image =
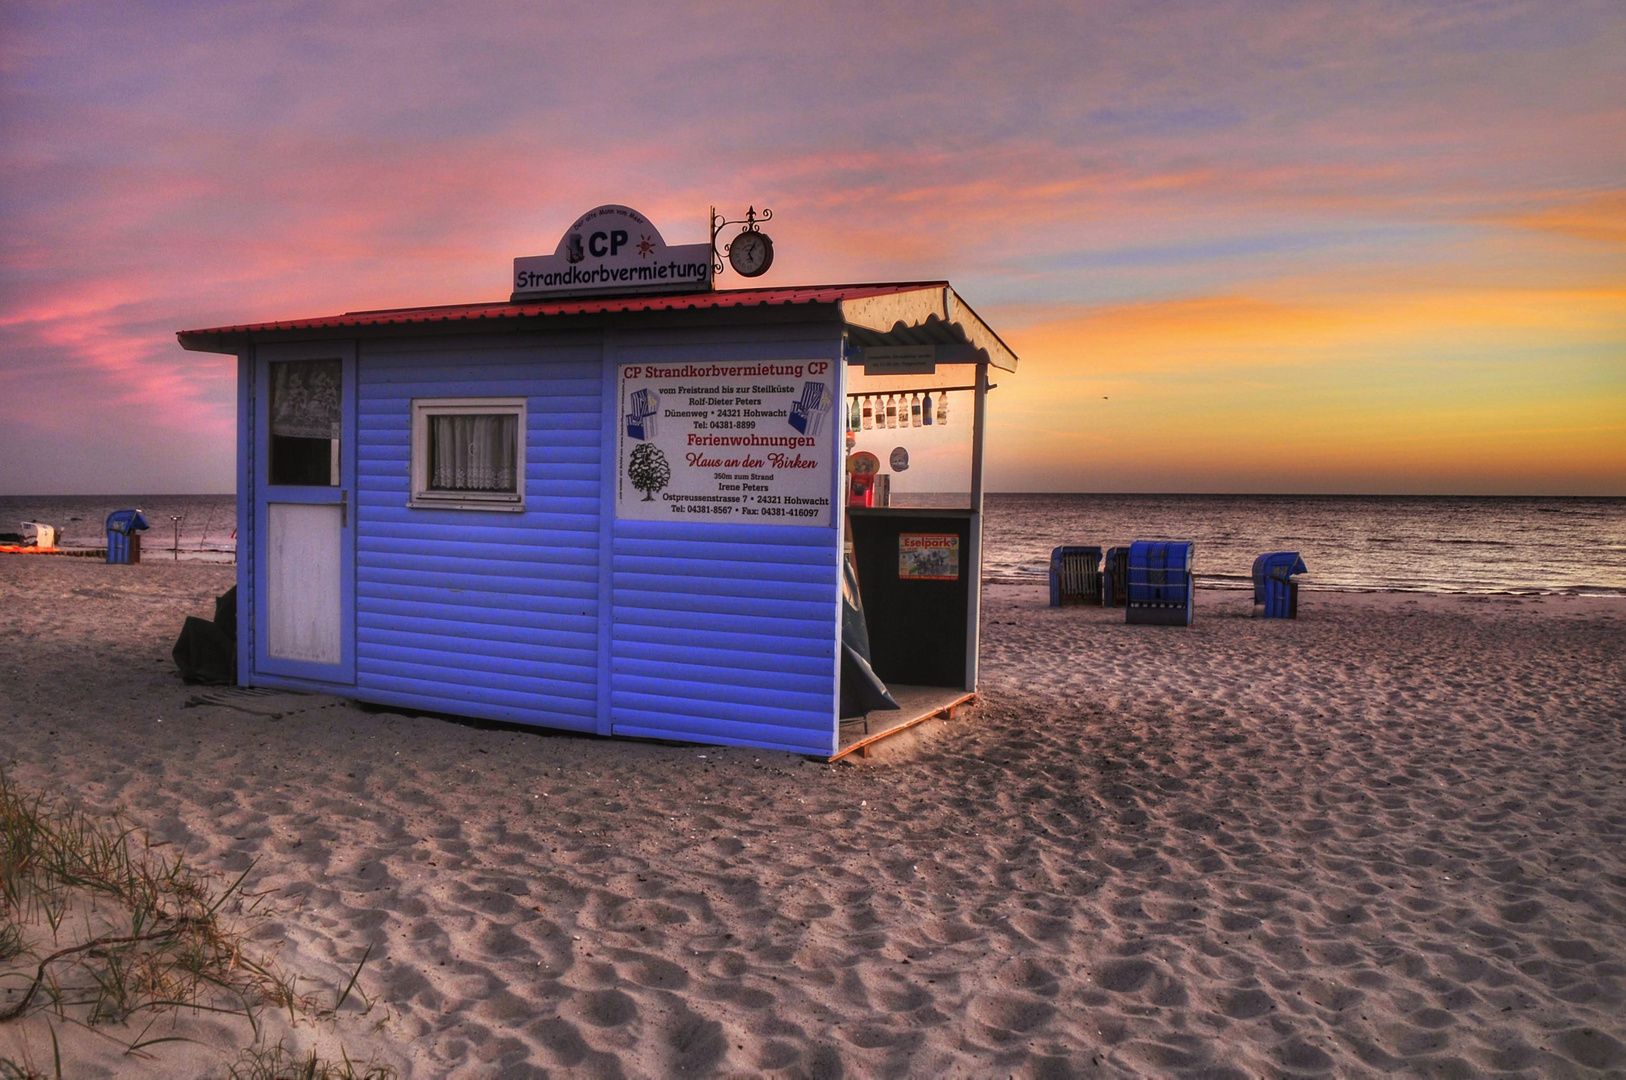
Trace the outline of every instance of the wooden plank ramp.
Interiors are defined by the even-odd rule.
[[[827,760],[833,762],[856,752],[862,757],[869,757],[870,747],[881,740],[937,717],[952,720],[958,708],[975,702],[976,694],[959,688],[895,685],[889,685],[888,689],[901,708],[897,710],[876,710],[865,715],[841,721],[839,750]]]

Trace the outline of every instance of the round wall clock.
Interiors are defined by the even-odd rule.
[[[773,260],[773,247],[771,239],[761,231],[747,231],[739,234],[729,245],[728,254],[729,261],[734,270],[743,277],[754,277],[762,275],[770,268]]]

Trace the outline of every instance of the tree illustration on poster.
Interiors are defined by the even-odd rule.
[[[636,489],[645,492],[644,501],[652,501],[654,493],[666,487],[671,478],[671,469],[663,453],[653,444],[643,443],[633,450],[628,463],[628,477]]]

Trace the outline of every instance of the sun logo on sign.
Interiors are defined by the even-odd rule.
[[[640,255],[646,258],[655,250],[655,246],[648,235],[641,235],[640,243],[636,247]]]

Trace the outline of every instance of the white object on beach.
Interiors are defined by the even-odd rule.
[[[54,548],[56,544],[56,529],[52,525],[29,521],[22,521],[24,540],[25,544],[32,544],[39,548]]]

